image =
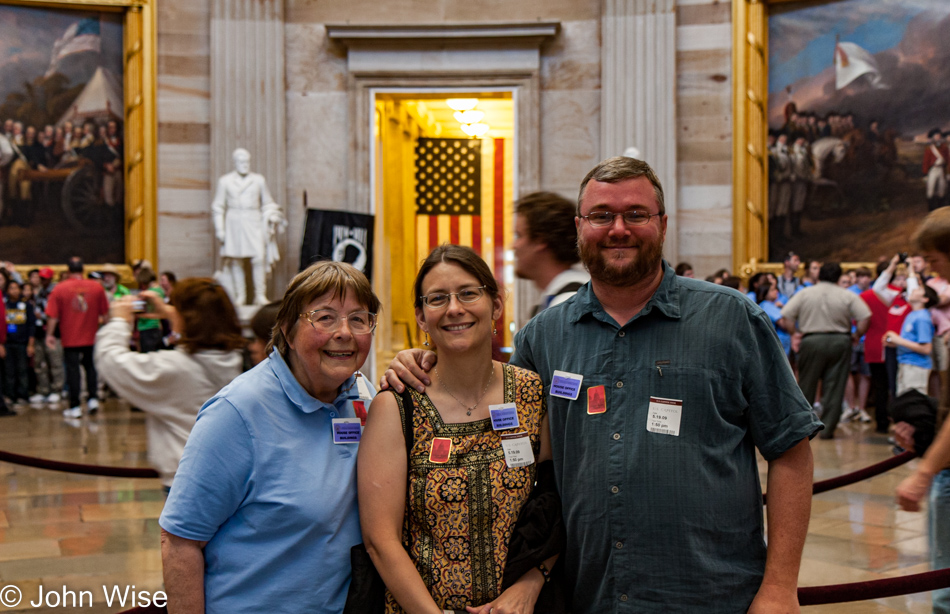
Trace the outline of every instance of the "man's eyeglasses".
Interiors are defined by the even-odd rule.
[[[313,328],[319,332],[330,333],[336,332],[340,327],[343,320],[347,321],[350,332],[359,335],[372,333],[378,323],[376,314],[365,311],[358,311],[342,316],[333,310],[325,309],[320,309],[300,314],[298,316],[306,318]]]
[[[426,307],[433,309],[437,309],[445,307],[449,304],[452,296],[456,296],[459,301],[463,303],[474,303],[484,295],[485,285],[478,287],[472,287],[464,288],[455,293],[433,293],[422,297],[422,300]]]
[[[638,210],[630,210],[622,213],[618,213],[607,211],[597,211],[585,216],[580,216],[584,219],[592,226],[597,227],[604,227],[612,225],[616,216],[622,216],[625,224],[632,226],[641,226],[647,224],[651,217],[660,216],[660,213],[652,214]]]

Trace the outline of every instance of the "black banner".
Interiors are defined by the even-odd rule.
[[[306,227],[301,250],[300,271],[319,260],[331,260],[348,263],[360,270],[372,281],[373,246],[374,234],[374,216],[343,211],[308,209]]]

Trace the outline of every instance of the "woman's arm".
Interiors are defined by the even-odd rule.
[[[162,529],[161,534],[161,546],[165,591],[168,597],[167,607],[170,614],[203,614],[205,610],[204,603],[204,574],[205,570],[203,549],[207,542],[191,540],[179,537]]]
[[[367,424],[359,445],[358,462],[358,484],[360,519],[365,547],[385,583],[399,604],[410,614],[442,614],[442,610],[434,602],[402,543],[404,517],[406,513],[407,463],[404,434],[396,401],[392,394],[384,393],[376,396],[370,407]]]

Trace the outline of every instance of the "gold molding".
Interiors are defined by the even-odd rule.
[[[768,262],[768,157],[767,153],[768,65],[768,27],[769,7],[800,0],[733,0],[733,238],[733,270],[745,279],[757,271],[781,272],[784,264]],[[845,271],[865,266],[873,270],[876,262],[848,262],[840,264]],[[813,0],[814,4],[832,3],[839,0]]]
[[[127,263],[146,257],[158,269],[157,230],[157,39],[156,0],[0,0],[0,5],[10,5],[54,9],[95,10],[123,13],[124,74],[123,78],[125,107],[124,134],[126,236],[125,241],[125,255]],[[26,270],[51,264],[18,264],[16,268]],[[61,263],[54,263],[54,268],[61,267]]]
[[[768,254],[767,236],[767,164],[766,145],[767,127],[768,19],[767,0],[733,0],[733,7],[733,205],[733,270],[738,271],[759,267]]]

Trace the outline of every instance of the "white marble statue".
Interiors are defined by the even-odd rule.
[[[253,304],[263,305],[269,302],[266,296],[266,281],[272,267],[280,258],[275,237],[286,228],[287,222],[280,207],[273,199],[262,175],[250,172],[250,153],[242,148],[237,148],[232,155],[235,170],[220,177],[212,207],[212,212],[216,236],[221,245],[220,252],[223,270],[219,276],[238,306],[246,303],[246,282],[244,272],[244,260],[249,259],[251,264],[254,299]]]

